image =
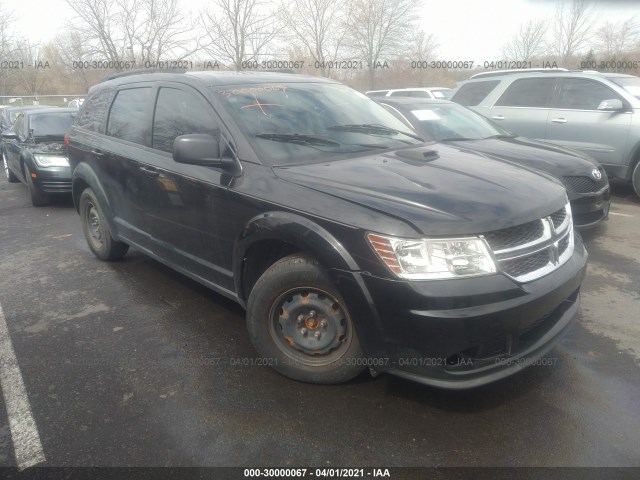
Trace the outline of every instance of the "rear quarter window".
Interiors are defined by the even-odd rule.
[[[144,145],[149,131],[150,126],[147,121],[147,112],[151,96],[151,87],[141,87],[139,88],[124,89],[119,90],[113,103],[110,110],[107,126],[107,135],[138,144]]]
[[[114,93],[113,89],[103,89],[91,94],[90,94],[81,107],[78,113],[75,124],[76,126],[90,131],[102,133],[103,123],[110,104],[112,100]]]
[[[464,106],[476,106],[486,98],[495,88],[500,82],[499,80],[489,80],[487,81],[483,81],[468,83],[461,86],[458,90],[451,98],[452,101]]]

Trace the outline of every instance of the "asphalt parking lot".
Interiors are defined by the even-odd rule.
[[[25,186],[1,182],[0,187],[0,302],[10,341],[0,340],[0,349],[12,343],[34,425],[24,424],[28,412],[12,407],[16,395],[5,382],[16,378],[2,375],[4,400],[0,404],[0,466],[24,466],[30,462],[48,466],[511,466],[640,466],[640,201],[626,184],[615,184],[611,217],[607,223],[584,235],[590,254],[589,272],[585,282],[579,323],[548,357],[550,365],[535,366],[505,381],[469,392],[446,392],[387,376],[371,378],[367,374],[344,386],[314,386],[287,380],[267,367],[242,365],[241,359],[257,357],[245,331],[243,309],[132,249],[122,261],[102,264],[87,249],[78,217],[70,201],[61,200],[48,207],[32,208]],[[9,428],[10,420],[33,434],[17,446]],[[6,352],[0,352],[1,360],[9,362]]]

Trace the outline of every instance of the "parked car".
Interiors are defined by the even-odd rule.
[[[508,376],[543,355],[556,344],[575,319],[587,255],[579,235],[574,235],[570,205],[562,184],[553,177],[445,144],[426,143],[374,100],[333,80],[294,74],[228,72],[144,73],[115,75],[92,88],[69,134],[69,155],[73,176],[73,196],[90,250],[101,260],[119,259],[132,246],[246,307],[249,335],[264,364],[293,379],[317,383],[346,382],[367,367],[443,388],[470,388]]]
[[[71,192],[71,172],[69,167],[64,137],[69,130],[77,113],[77,109],[57,108],[55,109],[28,109],[19,114],[11,129],[2,132],[3,146],[2,154],[5,174],[8,181],[14,183],[20,181],[27,185],[34,207],[49,204],[50,194],[67,194]]]
[[[422,98],[445,99],[449,99],[454,89],[443,87],[431,87],[423,88],[418,88],[391,89],[367,91],[365,95],[372,97],[413,97]]]
[[[640,77],[622,74],[573,71],[555,71],[550,73],[540,72],[515,73],[511,72],[496,72],[460,83],[452,96],[451,100],[468,107],[499,123],[507,129],[525,137],[546,141],[581,151],[593,157],[601,163],[609,177],[631,181],[636,192],[640,196]]]
[[[44,105],[28,105],[24,106],[9,106],[0,110],[0,132],[8,129],[12,126],[16,119],[19,114],[27,110],[36,109],[49,108],[53,108],[55,107]]]
[[[424,137],[443,143],[504,159],[524,166],[541,170],[553,175],[563,182],[570,200],[575,228],[583,229],[592,227],[607,219],[611,202],[610,188],[605,171],[595,159],[579,152],[544,142],[529,139],[515,135],[477,113],[456,103],[440,100],[404,98],[385,98],[378,101]]]

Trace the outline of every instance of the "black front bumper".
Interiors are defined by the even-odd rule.
[[[464,389],[479,386],[508,376],[535,362],[554,346],[575,320],[579,305],[579,290],[586,271],[587,254],[580,238],[576,236],[575,250],[571,258],[557,270],[541,278],[525,284],[519,284],[500,274],[483,277],[437,281],[400,281],[380,278],[365,274],[333,271],[331,276],[346,297],[354,300],[349,305],[366,357],[365,361],[373,370],[387,372],[422,383],[450,389]],[[357,288],[361,291],[360,301],[354,296]]]
[[[574,193],[569,193],[569,198],[571,206],[574,225],[576,228],[582,230],[597,226],[600,223],[608,218],[611,201],[611,193],[609,185],[604,189],[595,193],[578,194]]]
[[[37,175],[33,180],[33,182],[36,187],[47,193],[72,193],[72,175],[70,167],[55,167],[39,168],[34,165],[34,170],[31,170]]]

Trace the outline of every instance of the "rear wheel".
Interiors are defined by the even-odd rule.
[[[79,205],[79,211],[84,234],[89,247],[96,257],[105,261],[115,260],[120,258],[125,255],[129,247],[126,243],[113,239],[110,229],[107,223],[102,209],[93,191],[90,188],[86,188],[81,195]]]
[[[37,186],[35,184],[31,175],[31,173],[26,163],[25,162],[24,167],[25,178],[30,195],[33,206],[43,206],[49,204],[50,202],[49,196],[45,193]]]
[[[9,183],[15,183],[19,182],[19,180],[17,176],[9,169],[8,162],[5,151],[3,150],[2,154],[3,160],[3,164],[6,178]]]
[[[636,166],[632,177],[632,181],[633,187],[637,195],[640,196],[640,161]]]
[[[344,301],[314,259],[299,254],[283,258],[274,264],[259,278],[250,294],[247,307],[247,320],[249,333],[253,344],[268,364],[280,373],[295,380],[324,384],[344,382],[358,375],[364,368],[361,348],[351,318]]]

